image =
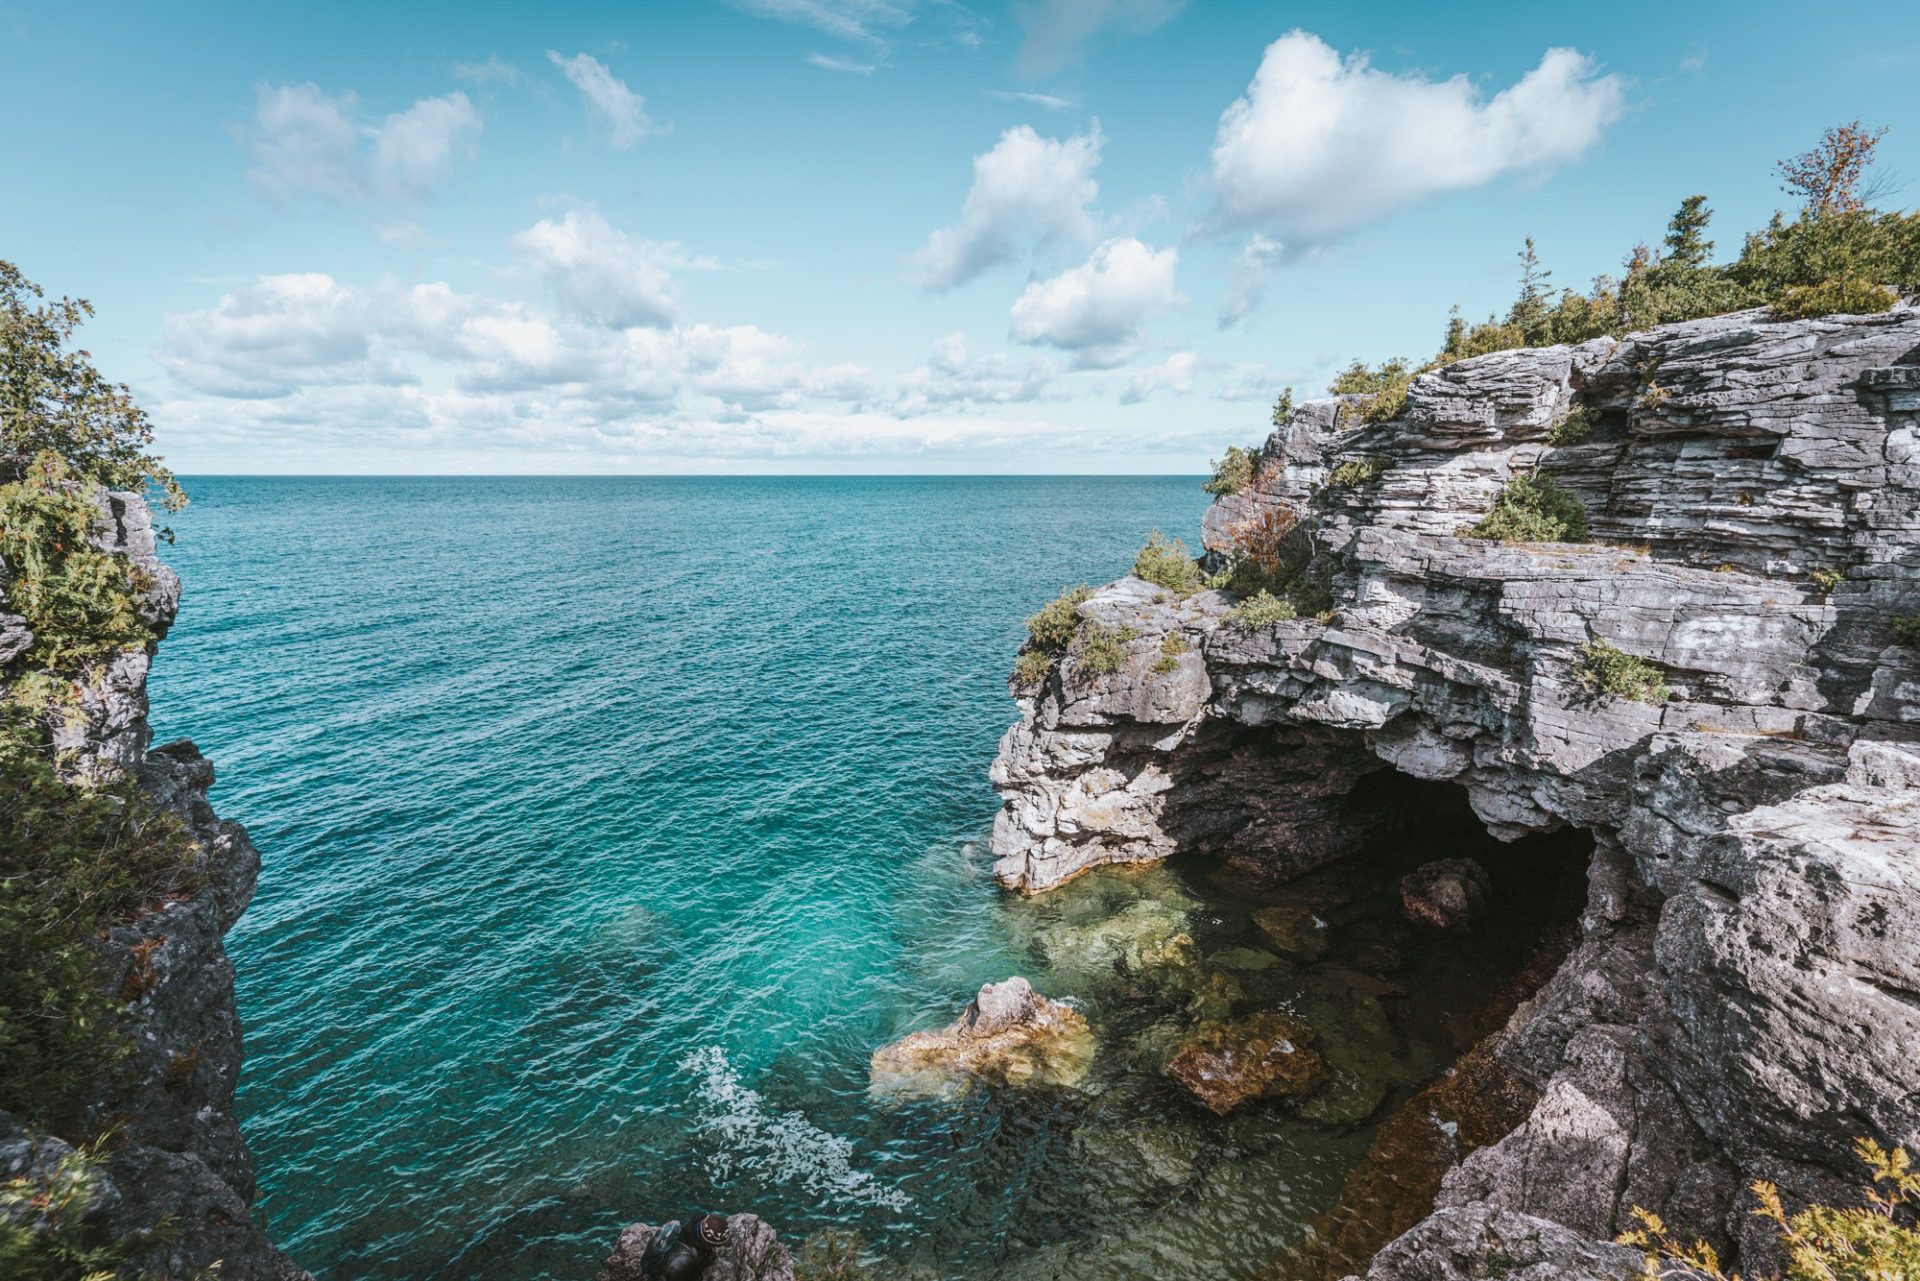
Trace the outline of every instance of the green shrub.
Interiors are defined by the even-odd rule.
[[[1405,406],[1413,379],[1428,366],[1415,369],[1405,358],[1391,358],[1374,369],[1358,359],[1333,379],[1329,389],[1335,395],[1365,397],[1342,406],[1340,418],[1341,425],[1351,427],[1387,421],[1399,415]]]
[[[1285,426],[1292,418],[1295,407],[1292,386],[1287,386],[1274,404],[1271,415],[1271,423],[1276,429]]]
[[[1657,411],[1670,399],[1672,394],[1670,390],[1661,386],[1657,382],[1649,381],[1648,387],[1637,402],[1640,409],[1647,412]]]
[[[1147,543],[1138,554],[1131,571],[1136,577],[1180,594],[1189,594],[1204,587],[1203,575],[1182,540],[1168,538],[1158,530],[1151,532]]]
[[[1577,406],[1555,421],[1547,433],[1547,443],[1557,447],[1577,445],[1586,441],[1600,421],[1599,411],[1590,406]]]
[[[1272,624],[1297,619],[1298,612],[1293,604],[1262,590],[1242,601],[1233,608],[1228,617],[1228,625],[1239,632],[1252,633]]]
[[[1870,1169],[1873,1182],[1864,1190],[1863,1205],[1842,1207],[1812,1203],[1789,1217],[1776,1185],[1760,1180],[1749,1186],[1755,1198],[1754,1216],[1770,1222],[1788,1262],[1785,1273],[1750,1281],[1903,1281],[1920,1276],[1920,1232],[1907,1224],[1920,1206],[1920,1177],[1914,1174],[1908,1152],[1897,1146],[1890,1153],[1868,1138],[1856,1142],[1855,1153]],[[1738,1274],[1726,1275],[1715,1251],[1702,1240],[1688,1246],[1672,1236],[1658,1216],[1635,1205],[1631,1213],[1638,1226],[1617,1238],[1621,1244],[1643,1248],[1643,1278],[1687,1277],[1694,1281],[1738,1281]]]
[[[108,1281],[121,1274],[120,1265],[164,1241],[166,1232],[135,1233],[110,1244],[101,1244],[88,1218],[99,1181],[97,1152],[83,1148],[65,1155],[41,1178],[23,1177],[0,1182],[0,1275],[11,1281]]]
[[[1561,488],[1549,477],[1535,473],[1516,475],[1509,480],[1490,511],[1482,520],[1462,531],[1465,536],[1512,542],[1579,542],[1589,538],[1589,523],[1584,507],[1576,496]]]
[[[1252,481],[1259,452],[1258,447],[1243,449],[1237,446],[1229,446],[1225,457],[1212,463],[1212,476],[1202,487],[1204,492],[1219,495],[1234,494],[1247,487]]]
[[[1858,276],[1840,276],[1813,284],[1788,286],[1775,295],[1770,305],[1773,315],[1780,319],[1812,318],[1836,314],[1855,315],[1885,313],[1897,303],[1899,297],[1891,290]]]
[[[24,617],[35,638],[32,648],[18,661],[24,669],[80,677],[122,650],[146,647],[154,638],[151,626],[140,617],[138,591],[147,585],[124,555],[100,551],[90,540],[100,514],[63,459],[47,452],[34,459],[18,481],[0,486],[0,556],[16,576],[7,587],[8,608]]]
[[[1826,566],[1813,566],[1809,572],[1809,577],[1823,597],[1830,595],[1835,588],[1847,578],[1843,571]]]
[[[1160,657],[1155,663],[1152,670],[1156,674],[1166,674],[1178,669],[1178,658],[1188,652],[1190,647],[1183,632],[1176,629],[1168,632],[1163,638],[1160,648]]]
[[[1895,616],[1892,622],[1892,629],[1898,643],[1907,647],[1920,648],[1920,614]]]
[[[1082,623],[1079,608],[1095,594],[1090,587],[1082,585],[1067,590],[1037,613],[1026,620],[1031,645],[1038,650],[1055,654],[1065,652]]]
[[[1629,654],[1603,641],[1597,641],[1582,647],[1576,673],[1580,682],[1590,693],[1656,704],[1665,701],[1668,695],[1663,673],[1657,665]]]
[[[1128,644],[1139,637],[1134,628],[1125,626],[1115,629],[1089,622],[1081,630],[1074,642],[1072,649],[1082,671],[1092,675],[1103,676],[1117,674],[1125,665]]]
[[[1385,459],[1369,456],[1342,462],[1333,469],[1327,480],[1327,488],[1335,490],[1355,487],[1371,482],[1385,471],[1388,465]]]
[[[1043,683],[1053,668],[1053,656],[1046,652],[1036,649],[1026,649],[1017,658],[1010,679],[1015,686],[1024,689],[1036,688]]]

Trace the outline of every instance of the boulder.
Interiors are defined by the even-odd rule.
[[[1263,1012],[1238,1021],[1206,1023],[1183,1043],[1167,1066],[1166,1072],[1216,1114],[1225,1115],[1249,1099],[1307,1095],[1324,1083],[1328,1072],[1323,1059],[1313,1047],[1317,1037],[1311,1025],[1282,1014]]]
[[[1403,913],[1410,922],[1448,931],[1466,931],[1483,919],[1491,906],[1492,892],[1491,881],[1479,863],[1469,858],[1439,860],[1425,864],[1403,878],[1400,887]]]
[[[1000,983],[986,983],[961,1016],[943,1030],[916,1032],[874,1051],[869,1069],[873,1088],[882,1093],[913,1096],[941,1096],[961,1092],[976,1081],[1007,1085],[1043,1084],[1073,1086],[1083,1082],[1094,1055],[1095,1039],[1091,1026],[1077,1010],[1036,993],[1024,977],[1014,976]]]
[[[795,1266],[793,1257],[770,1226],[753,1214],[728,1215],[728,1239],[702,1277],[702,1281],[795,1281]],[[643,1281],[642,1261],[648,1247],[658,1235],[679,1225],[677,1220],[656,1226],[636,1222],[622,1230],[613,1251],[605,1261],[595,1281]]]

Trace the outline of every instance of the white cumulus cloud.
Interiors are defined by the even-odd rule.
[[[544,219],[513,237],[513,248],[540,274],[557,296],[575,309],[603,323],[615,326],[659,326],[672,322],[679,310],[670,269],[675,257],[671,248],[633,240],[593,210],[574,210],[557,219]]]
[[[1099,195],[1094,175],[1104,141],[1096,120],[1088,132],[1061,140],[1044,138],[1026,124],[1006,130],[992,149],[974,157],[972,183],[957,224],[934,231],[914,258],[916,279],[928,288],[941,289],[959,285],[1013,256],[1023,236],[1047,243],[1064,240],[1087,242],[1096,234],[1096,223],[1088,208]]]
[[[1203,358],[1197,352],[1181,351],[1158,363],[1139,369],[1130,380],[1120,396],[1121,403],[1130,404],[1142,402],[1156,392],[1164,390],[1177,395],[1187,395],[1193,391],[1196,375],[1204,365]]]
[[[1108,368],[1123,361],[1130,353],[1148,319],[1183,302],[1174,285],[1178,254],[1174,247],[1156,251],[1135,238],[1117,237],[1098,246],[1086,262],[1051,278],[1030,283],[1012,306],[1010,335],[1018,341],[1073,350],[1082,366]]]
[[[593,112],[600,117],[607,130],[609,144],[617,149],[627,149],[646,137],[665,131],[646,113],[643,96],[633,91],[604,64],[585,52],[568,58],[550,49],[547,57],[579,91]]]
[[[1375,70],[1362,54],[1345,58],[1313,34],[1297,30],[1271,43],[1247,92],[1222,114],[1212,151],[1212,180],[1222,222],[1231,225],[1258,225],[1302,241],[1329,239],[1435,193],[1479,186],[1506,172],[1539,170],[1573,160],[1592,147],[1624,111],[1626,92],[1620,77],[1601,73],[1592,59],[1570,48],[1548,49],[1539,65],[1511,86],[1487,99],[1464,75],[1441,81]]]
[[[479,113],[463,92],[420,99],[404,110],[376,119],[364,115],[353,93],[329,94],[310,82],[296,85],[259,85],[254,118],[240,134],[254,161],[251,178],[268,193],[282,200],[308,194],[342,199],[425,195],[447,176],[459,155],[470,147],[484,126]]]

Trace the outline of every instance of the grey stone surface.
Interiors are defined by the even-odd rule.
[[[1367,816],[1340,802],[1369,768],[1458,784],[1489,831],[1503,839],[1577,825],[1596,837],[1582,937],[1557,976],[1516,1015],[1501,1056],[1542,1093],[1529,1121],[1452,1172],[1437,1215],[1381,1257],[1369,1277],[1446,1277],[1458,1234],[1520,1224],[1553,1247],[1527,1267],[1553,1268],[1620,1229],[1635,1203],[1664,1213],[1679,1232],[1754,1249],[1752,1227],[1731,1209],[1734,1191],[1751,1178],[1775,1178],[1792,1198],[1854,1181],[1852,1138],[1920,1145],[1920,651],[1896,643],[1891,621],[1920,609],[1920,313],[1906,305],[1884,315],[1776,323],[1754,311],[1561,348],[1499,353],[1422,375],[1398,420],[1342,431],[1333,401],[1306,405],[1267,441],[1250,488],[1216,502],[1203,523],[1207,548],[1223,556],[1244,521],[1278,509],[1296,514],[1332,587],[1332,617],[1236,631],[1218,594],[1168,601],[1126,579],[1095,595],[1085,612],[1148,637],[1180,625],[1193,640],[1210,687],[1205,699],[1156,697],[1144,662],[1095,681],[1065,665],[1022,704],[992,774],[1006,802],[992,842],[1002,882],[1036,893],[1091,865],[1199,852],[1289,873],[1350,849]],[[1463,536],[1511,477],[1537,469],[1582,498],[1594,536],[1585,544],[1502,544]],[[1671,695],[1659,705],[1597,694],[1582,681],[1581,647],[1602,641],[1660,666]],[[1598,422],[1585,442],[1554,447],[1547,433],[1576,406]],[[1363,457],[1385,464],[1372,482],[1330,489],[1330,469]]]

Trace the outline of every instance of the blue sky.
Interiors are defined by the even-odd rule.
[[[1842,119],[1889,125],[1880,170],[1920,175],[1920,5],[1865,2],[1831,23],[1799,3],[1457,6],[1046,0],[1002,6],[886,0],[734,0],[730,3],[177,5],[0,3],[0,97],[17,128],[4,141],[12,182],[0,209],[0,251],[51,290],[94,301],[89,348],[153,410],[163,450],[182,472],[1194,472],[1229,442],[1257,439],[1281,385],[1316,393],[1348,358],[1430,354],[1454,302],[1474,317],[1506,305],[1520,238],[1533,233],[1557,283],[1583,284],[1661,226],[1684,194],[1708,193],[1723,251],[1784,201],[1770,167]]]

